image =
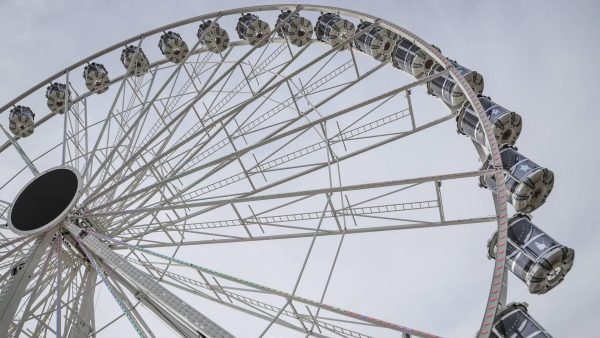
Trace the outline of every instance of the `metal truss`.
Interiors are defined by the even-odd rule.
[[[0,115],[29,96],[38,95],[49,82],[65,82],[73,96],[60,110],[38,114],[33,136],[11,135],[5,130],[0,146],[3,175],[0,180],[0,332],[10,336],[100,337],[124,321],[139,337],[157,337],[164,331],[187,337],[231,337],[235,323],[212,320],[212,306],[221,306],[235,314],[249,315],[260,323],[259,337],[268,336],[274,326],[303,337],[375,337],[388,331],[408,337],[434,337],[438,336],[324,303],[329,290],[337,286],[333,278],[346,236],[494,222],[499,225],[499,246],[506,233],[506,200],[497,144],[475,93],[449,61],[436,49],[405,29],[366,14],[324,6],[271,5],[218,12],[174,23],[121,42],[72,65],[24,93],[0,109]],[[334,47],[315,39],[298,48],[278,33],[294,15],[277,22],[259,45],[242,40],[232,42],[221,52],[212,51],[201,43],[208,30],[197,37],[180,63],[152,59],[145,74],[131,73],[133,63],[112,77],[103,101],[72,79],[86,64],[97,59],[117,60],[120,48],[130,45],[145,49],[155,48],[153,42],[163,31],[185,29],[196,33],[198,23],[210,20],[209,28],[223,27],[235,38],[230,22],[240,14],[255,12],[274,23],[282,9],[316,18],[320,12],[332,12],[355,19],[365,20],[410,39],[444,69],[412,80],[390,65],[360,56],[351,44],[366,30],[359,30]],[[384,164],[369,163],[377,154],[381,157],[415,153],[426,155],[429,148],[445,146],[437,141],[414,148],[410,141],[437,132],[456,117],[456,109],[432,109],[427,99],[413,93],[437,77],[449,75],[455,79],[485,126],[490,149],[478,148],[482,155],[492,154],[493,170],[474,170],[470,162],[451,172],[436,169],[419,175],[385,176]],[[213,270],[196,261],[181,258],[181,251],[218,245],[233,251],[240,242],[281,243],[293,239],[305,239],[308,244],[299,273],[289,277],[294,287],[284,291]],[[82,175],[82,197],[61,224],[43,233],[21,237],[4,227],[15,191],[52,163],[72,167]],[[499,189],[487,210],[474,210],[458,218],[447,198],[455,198],[445,183],[470,185],[481,175],[495,174]],[[314,246],[325,237],[335,238],[335,255],[330,258],[318,301],[302,296],[299,284],[309,278],[306,266],[315,260]],[[480,337],[488,337],[491,315],[505,299],[506,281],[502,253],[498,254]],[[99,298],[121,309],[108,320],[99,321]],[[356,163],[361,159],[373,173],[382,172],[381,176],[357,172]],[[43,150],[30,140],[43,134]],[[394,81],[381,82],[393,72]],[[460,195],[476,194],[465,189]],[[147,318],[152,313],[159,321]]]

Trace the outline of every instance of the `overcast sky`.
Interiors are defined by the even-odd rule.
[[[599,145],[598,81],[600,72],[595,62],[600,56],[600,2],[596,1],[392,1],[307,1],[307,2],[339,6],[372,14],[402,26],[441,48],[444,54],[483,74],[486,81],[486,94],[523,115],[524,128],[518,143],[520,149],[535,161],[553,170],[556,177],[555,189],[546,204],[534,213],[534,221],[558,241],[575,249],[576,257],[573,269],[562,284],[547,294],[540,296],[530,295],[522,284],[511,276],[509,300],[529,302],[531,314],[555,337],[598,337],[600,290],[600,237],[597,193],[600,189],[597,172],[600,166]],[[0,0],[0,28],[3,37],[0,52],[0,104],[7,102],[37,82],[76,61],[110,45],[141,32],[178,20],[223,9],[277,2],[269,1],[64,1],[30,1]],[[449,284],[443,275],[426,287],[436,289],[434,293],[417,287],[418,282],[410,283],[418,294],[410,303],[390,304],[384,296],[370,303],[364,300],[348,303],[369,308],[369,314],[394,322],[410,325],[398,313],[400,307],[422,318],[414,326],[450,337],[472,337],[479,324],[483,308],[473,307],[470,270],[475,268],[491,275],[492,264],[473,267],[457,262]],[[455,246],[473,246],[470,251],[474,255],[484,255],[485,241],[491,232],[462,226],[452,234],[469,238]],[[411,270],[407,278],[400,263],[394,267],[384,265],[376,267],[384,272],[373,277],[393,280],[418,279],[418,270]],[[398,244],[389,238],[371,237],[362,248],[382,254],[393,253]],[[239,252],[258,250],[256,246],[248,246]],[[445,294],[458,294],[461,298],[438,297]],[[432,310],[443,303],[445,313]],[[487,291],[489,280],[479,280]],[[233,266],[223,258],[222,267]],[[452,321],[437,318],[448,315]],[[354,248],[361,248],[357,238]],[[473,244],[473,237],[480,242]]]

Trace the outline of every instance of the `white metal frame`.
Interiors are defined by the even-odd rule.
[[[265,39],[290,49],[290,59],[277,71],[270,70],[271,64],[285,49],[279,48],[275,57],[260,55],[255,65],[245,60],[260,48],[254,47],[234,62],[225,61],[232,49],[245,43],[234,41],[220,60],[211,65],[205,61],[211,56],[196,43],[182,64],[171,66],[164,60],[150,64],[149,76],[132,79],[129,75],[116,76],[110,85],[120,84],[108,115],[91,150],[88,144],[88,93],[80,94],[65,105],[61,152],[63,164],[83,160],[81,195],[85,195],[76,213],[68,216],[62,226],[71,234],[58,241],[58,261],[47,269],[55,275],[57,284],[69,289],[78,282],[76,303],[81,310],[79,314],[69,310],[69,336],[77,336],[75,325],[94,330],[92,303],[94,285],[105,283],[141,337],[149,330],[124,292],[142,292],[137,299],[184,335],[189,335],[193,327],[207,337],[229,336],[227,332],[178,298],[158,282],[222,302],[228,297],[232,307],[270,321],[263,333],[274,323],[319,336],[337,335],[359,337],[366,335],[333,324],[318,317],[321,309],[415,336],[429,337],[433,335],[338,309],[319,302],[295,296],[295,290],[288,294],[149,251],[167,244],[142,241],[143,235],[164,233],[178,251],[181,246],[307,237],[340,236],[338,251],[346,234],[495,221],[498,225],[498,248],[506,246],[507,211],[502,165],[492,127],[476,95],[466,81],[440,52],[414,34],[394,24],[366,14],[334,7],[313,5],[266,5],[218,12],[183,20],[133,37],[90,56],[48,78],[0,108],[0,114],[62,76],[69,85],[69,74],[85,64],[129,44],[136,43],[140,48],[144,39],[174,28],[210,19],[215,23],[223,17],[241,13],[286,10],[305,12],[330,12],[371,22],[411,40],[446,70],[418,80],[325,116],[319,111],[325,104],[378,70],[381,65],[360,74],[355,56],[347,64],[315,80],[316,74],[306,83],[296,83],[295,76],[320,63],[335,58],[342,46],[334,48],[287,74],[283,71],[304,52],[305,48],[293,53],[286,40],[274,37],[277,25]],[[498,189],[493,199],[497,215],[455,220],[445,218],[440,187],[442,181],[483,175],[482,170],[361,185],[342,185],[341,181],[333,183],[333,173],[342,161],[452,119],[455,113],[422,125],[415,123],[411,89],[447,73],[455,80],[476,112],[484,128],[488,149],[477,151],[490,153]],[[26,290],[49,240],[63,235],[51,230],[40,236],[16,262],[24,262],[24,273],[2,277],[0,331],[9,329],[20,298],[38,292]],[[384,204],[362,208],[350,203],[347,192],[368,189],[389,188],[406,189],[432,181],[435,188],[435,200],[414,203],[409,206]],[[245,236],[214,235],[219,239],[174,242],[168,231],[205,234],[206,227],[190,225],[195,216],[206,214],[222,206],[230,206],[238,218],[213,227],[226,227],[230,221],[245,231]],[[299,201],[317,197],[325,200],[325,209],[312,213],[262,216],[250,208],[251,216],[242,216],[236,205],[251,201],[295,199]],[[440,221],[428,222],[395,219],[396,224],[349,229],[339,220],[369,217],[376,219],[381,210],[414,210],[422,208],[438,208]],[[354,128],[341,130],[337,118],[379,102],[384,103],[404,92],[408,105],[406,112],[397,112]],[[499,303],[505,303],[506,291],[505,251],[499,250],[495,260],[489,296],[479,333],[480,337],[488,337]],[[412,130],[394,134],[355,151],[338,157],[332,145],[355,141],[366,130],[373,130],[404,117],[411,117]],[[303,156],[316,150],[325,150],[327,159],[289,177],[257,188],[252,178],[263,176],[296,156]],[[214,91],[226,93],[225,85],[232,73],[240,69],[244,80],[217,103],[217,95],[207,110],[207,117],[178,140],[172,140],[173,134],[189,114],[198,114],[196,104]],[[214,189],[200,184],[231,163],[240,165],[240,173],[215,183],[214,188],[245,180],[252,188],[245,194],[208,199],[202,198],[202,189]],[[329,171],[329,188],[266,195],[258,193],[320,169]],[[272,154],[259,162],[252,150],[267,145],[279,150],[308,131],[317,134],[320,142],[268,161]],[[286,301],[282,307],[275,307],[226,290],[216,278],[221,278],[283,297]],[[278,109],[296,109],[298,117],[269,126],[273,131],[261,140],[246,146],[242,144],[262,123],[276,114]],[[241,112],[262,100],[261,107],[278,88],[287,88],[291,98],[256,118],[257,107],[241,125],[237,119]],[[315,92],[347,69],[355,69],[358,77],[351,82],[338,84],[339,88],[319,102],[313,102],[307,93]],[[32,173],[37,174],[36,161],[47,153],[32,159],[18,144],[20,136],[12,137],[5,132],[8,139],[0,148],[0,153],[13,146]],[[202,278],[196,281],[169,271],[173,262],[193,268]],[[139,258],[135,251],[167,259],[166,268],[157,270]],[[7,238],[1,245],[6,256],[23,250],[29,243]],[[278,220],[317,219],[317,229],[283,224]],[[59,331],[61,326],[63,288],[57,286],[55,303]],[[156,113],[160,118],[138,146],[149,113]],[[74,266],[65,261],[79,256],[86,268],[85,277],[78,276]],[[281,235],[260,235],[263,226],[297,231]],[[226,109],[227,103],[246,88],[251,98]],[[301,315],[295,307],[300,302],[318,307],[315,314]],[[158,73],[169,68],[170,74],[150,99]],[[118,129],[113,145],[101,144],[110,127]],[[338,230],[320,229],[324,218],[332,218],[337,222]],[[189,78],[175,95],[175,84],[183,70]],[[234,148],[231,152],[209,160],[203,160],[227,146]],[[50,112],[35,123],[37,129],[55,116],[57,112]],[[336,122],[340,133],[328,135],[327,122]],[[252,86],[263,74],[272,76],[257,89]],[[253,155],[256,165],[247,167],[241,157]],[[47,308],[48,304],[38,302],[31,296],[28,306]],[[159,219],[160,211],[171,211],[172,220]],[[180,187],[174,183],[184,181],[194,174],[202,175]],[[341,197],[342,209],[334,208],[333,195]],[[197,76],[209,74],[204,84],[198,89]],[[125,91],[131,91],[129,104],[118,101],[125,100]],[[121,256],[114,250],[131,249],[129,254]],[[155,183],[142,185],[146,177],[152,177]],[[192,86],[197,94],[191,98],[186,96]],[[198,293],[195,287],[204,287],[210,293]],[[280,316],[293,318],[297,324],[282,320]],[[234,304],[234,298],[252,310]],[[51,328],[38,319],[38,327]],[[109,270],[119,276],[113,278],[105,273]],[[302,113],[299,103],[310,107]],[[298,121],[307,121],[303,125],[292,127]],[[26,313],[21,315],[20,332]],[[70,142],[75,149],[75,155],[71,154]],[[91,221],[74,224],[83,218]],[[204,274],[211,274],[214,284]],[[337,260],[336,254],[329,277]],[[130,261],[135,256],[137,267]],[[171,281],[162,280],[167,274]],[[5,294],[14,295],[9,301]],[[162,98],[169,87],[171,92]],[[248,74],[244,66],[252,68]]]

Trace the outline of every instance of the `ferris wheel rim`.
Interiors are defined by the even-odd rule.
[[[392,31],[404,37],[409,37],[418,46],[437,62],[442,65],[455,80],[465,95],[466,100],[473,106],[484,127],[484,131],[488,144],[488,150],[491,155],[491,161],[496,171],[497,180],[501,178],[502,168],[502,163],[499,156],[499,149],[491,129],[491,124],[479,102],[476,94],[467,83],[461,74],[457,72],[453,65],[437,50],[413,33],[390,22],[365,13],[331,6],[283,4],[253,6],[216,12],[179,21],[139,34],[89,56],[69,66],[18,96],[0,109],[0,114],[15,104],[53,80],[86,63],[128,44],[169,29],[188,24],[218,17],[239,14],[245,12],[257,12],[279,10],[290,10],[299,9],[307,11],[329,11],[361,19],[371,20]],[[496,257],[491,287],[480,331],[481,335],[489,334],[489,330],[493,321],[493,314],[498,306],[499,294],[503,291],[504,265],[505,254],[499,253]],[[506,192],[503,184],[498,184],[498,190],[494,198],[495,203],[499,238],[498,246],[503,246],[502,240],[506,241],[507,220],[506,207]],[[122,77],[115,77],[115,83],[122,81]],[[58,115],[52,112],[49,117]]]

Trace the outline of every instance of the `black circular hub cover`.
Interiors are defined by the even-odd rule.
[[[79,179],[77,174],[68,168],[57,168],[42,174],[29,183],[20,193],[13,204],[10,215],[10,220],[13,227],[17,230],[30,232],[43,227],[54,221],[70,206],[78,192]]]

